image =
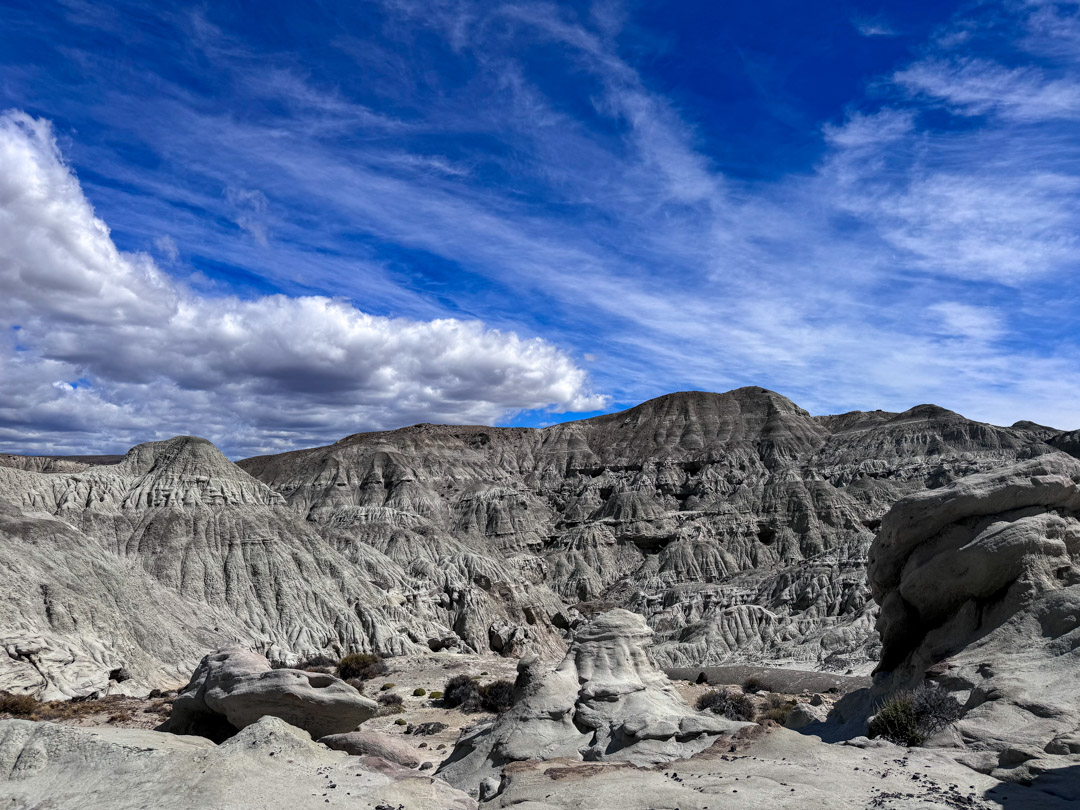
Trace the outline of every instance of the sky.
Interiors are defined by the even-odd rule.
[[[0,452],[119,453],[138,442],[183,434],[204,435],[234,458],[327,443],[355,432],[426,422],[540,426],[621,409],[672,391],[764,386],[816,414],[937,404],[996,425],[1027,419],[1069,430],[1080,426],[1080,4],[1073,2],[753,2],[414,0],[176,3],[1,0],[0,37]]]

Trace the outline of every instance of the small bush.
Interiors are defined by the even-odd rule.
[[[408,725],[407,721],[402,718],[398,718],[394,720],[394,724],[400,726],[404,726]]]
[[[389,670],[386,664],[380,656],[367,653],[353,653],[342,657],[337,663],[336,673],[338,677],[347,680],[355,679],[362,680],[367,680],[387,674]]]
[[[434,701],[441,700],[445,694],[441,691],[433,691],[428,694],[429,698]]]
[[[347,685],[348,684],[362,693],[364,692],[365,687],[365,683],[362,679],[353,678],[346,680]]]
[[[868,735],[872,738],[880,736],[899,745],[910,747],[920,746],[930,737],[954,723],[960,718],[962,707],[956,699],[939,686],[924,683],[912,690],[900,691],[882,703],[868,726]]]
[[[337,662],[332,658],[323,654],[319,654],[302,660],[290,668],[311,672],[326,674],[331,674]]]
[[[377,701],[380,705],[387,706],[401,706],[403,703],[403,699],[400,694],[390,693],[384,693],[386,694],[381,694],[377,697]]]
[[[15,717],[27,717],[33,715],[39,708],[41,704],[37,699],[30,695],[24,694],[15,694],[7,692],[0,692],[0,714],[9,714]]]
[[[388,682],[380,685],[380,691],[388,691],[397,687],[396,683]]]
[[[755,693],[766,688],[766,684],[760,677],[751,675],[745,679],[742,684],[742,688],[745,693]]]
[[[754,718],[755,710],[754,702],[747,695],[723,690],[717,690],[708,692],[700,696],[695,707],[700,711],[710,711],[731,720],[742,721],[749,721]]]
[[[480,710],[482,703],[479,684],[472,678],[465,675],[458,675],[447,681],[443,691],[443,704],[450,708],[459,708],[465,712],[474,712]]]
[[[110,724],[112,724],[128,722],[132,720],[132,716],[129,712],[123,711],[125,712],[120,712],[110,715],[107,721]]]
[[[413,697],[424,697],[427,693],[425,689],[419,687],[414,689],[412,693]]]
[[[514,682],[507,680],[499,680],[488,684],[480,688],[481,707],[491,712],[501,713],[513,706],[514,690]]]

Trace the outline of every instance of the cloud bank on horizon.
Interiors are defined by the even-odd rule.
[[[311,7],[91,4],[68,0],[50,7],[15,3],[0,44],[0,249],[0,380],[0,451],[105,452],[176,433],[204,434],[234,456],[288,449],[415,422],[541,424],[612,409],[674,390],[769,386],[816,413],[936,403],[998,425],[1024,418],[1069,429],[1080,425],[1077,255],[1080,178],[1080,3],[868,4],[836,12],[775,0],[739,10],[643,3],[505,3],[395,0]]]

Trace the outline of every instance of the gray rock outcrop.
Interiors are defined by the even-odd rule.
[[[216,741],[222,741],[266,716],[276,717],[318,738],[351,731],[378,712],[378,704],[362,695],[354,687],[331,675],[282,668],[273,670],[266,658],[239,647],[229,647],[207,655],[193,674],[190,682],[179,694],[173,704],[171,717],[160,729],[177,734],[205,736]]]
[[[354,731],[346,733],[335,734],[322,737],[317,741],[334,750],[342,751],[353,756],[375,756],[408,768],[417,768],[420,764],[420,760],[412,746],[388,734],[370,731]]]
[[[624,412],[538,430],[420,425],[391,432],[353,435],[333,445],[231,463],[208,442],[188,436],[136,446],[118,463],[20,457],[0,458],[0,562],[18,587],[0,588],[0,686],[49,698],[180,685],[206,652],[238,641],[283,662],[354,651],[396,655],[443,649],[517,656],[530,651],[558,659],[579,613],[621,607],[643,615],[655,634],[654,656],[662,666],[710,666],[733,660],[866,673],[878,659],[875,606],[865,582],[866,554],[881,516],[896,498],[1053,451],[1046,430],[992,427],[928,405],[899,414],[874,412],[814,418],[788,400],[764,389],[748,388],[721,394],[690,392],[661,397]],[[110,684],[108,674],[123,666],[133,678]]]
[[[265,717],[219,746],[199,737],[184,737],[148,731],[107,728],[88,729],[17,720],[0,720],[0,792],[6,809],[23,810],[34,808],[79,808],[83,810],[116,810],[122,808],[257,810],[269,807],[322,807],[343,802],[360,807],[445,808],[449,810],[476,810],[476,801],[440,780],[376,760],[349,756],[313,742],[306,733],[274,717]]]
[[[721,734],[730,734],[748,725],[692,710],[648,658],[645,648],[652,634],[641,615],[618,609],[597,615],[579,629],[564,660],[553,672],[540,673],[536,662],[523,661],[518,687],[519,699],[493,722],[464,734],[438,772],[446,781],[484,799],[495,795],[501,782],[501,767],[509,762],[557,758],[582,761],[619,761],[642,765],[681,760],[710,746]]]
[[[1080,734],[1080,596],[1080,461],[1057,454],[1037,458],[994,472],[965,478],[947,487],[902,499],[886,515],[870,554],[869,575],[875,598],[881,605],[878,627],[882,640],[882,658],[874,685],[880,697],[929,677],[957,696],[965,709],[953,739],[971,748],[970,765],[1001,778],[1029,779],[1056,757],[1073,755],[1072,741]]]

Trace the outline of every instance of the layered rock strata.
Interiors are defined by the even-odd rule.
[[[996,428],[929,405],[899,414],[874,412],[815,418],[776,393],[750,387],[725,394],[683,393],[652,400],[632,410],[543,429],[418,426],[391,432],[353,435],[331,446],[231,463],[207,441],[186,437],[140,445],[115,464],[14,457],[0,460],[0,562],[10,584],[0,592],[0,685],[48,698],[180,684],[206,652],[238,641],[287,664],[310,654],[370,650],[389,656],[444,649],[518,656],[531,650],[556,661],[575,622],[596,611],[618,606],[642,614],[657,636],[653,654],[663,666],[710,666],[732,660],[866,673],[878,659],[875,608],[865,581],[866,553],[882,514],[899,497],[1045,453],[1062,434],[1026,427]],[[130,680],[109,680],[122,669]]]
[[[712,745],[719,735],[729,735],[748,725],[692,710],[648,658],[645,648],[652,634],[641,615],[618,609],[598,615],[578,630],[565,658],[552,673],[533,659],[521,662],[515,704],[493,721],[464,734],[438,772],[446,781],[486,800],[496,795],[502,782],[502,767],[511,762],[557,758],[582,761],[620,761],[644,765],[681,760]]]
[[[882,641],[882,656],[875,682],[879,698],[929,677],[957,695],[965,713],[950,741],[970,748],[967,760],[972,766],[1003,779],[1032,780],[1038,773],[1062,767],[1061,757],[1080,765],[1080,578],[1080,461],[1054,454],[962,480],[947,487],[900,500],[886,515],[870,553],[869,579],[881,610],[877,625]]]

